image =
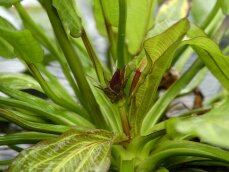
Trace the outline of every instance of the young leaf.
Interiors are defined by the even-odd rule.
[[[70,35],[76,38],[81,36],[82,29],[81,20],[78,15],[76,11],[75,2],[74,0],[53,0],[53,5],[56,9],[62,21],[70,31]]]
[[[114,134],[110,132],[102,130],[92,130],[87,132],[81,133],[74,130],[70,130],[59,137],[48,141],[44,141],[22,152],[10,166],[8,170],[9,172],[26,171],[31,171],[35,172],[40,171],[47,171],[51,172],[58,171],[63,171],[72,172],[76,171],[80,172],[91,171],[95,171],[104,172],[108,170],[110,163],[110,150],[115,138]]]
[[[202,142],[206,142],[210,144],[216,145],[225,148],[229,149],[229,141],[228,137],[229,127],[228,129],[229,123],[229,114],[228,116],[229,108],[229,98],[227,98],[220,106],[213,109],[213,110],[202,116],[194,117],[186,119],[173,119],[168,121],[167,126],[167,130],[173,137],[178,135],[179,134],[185,135],[188,134],[200,138]]]
[[[182,19],[171,27],[161,34],[149,39],[145,41],[144,46],[146,53],[148,57],[148,63],[146,68],[148,68],[145,72],[144,76],[141,79],[136,89],[136,92],[132,100],[131,104],[132,106],[130,114],[130,118],[132,125],[133,132],[138,133],[140,124],[144,116],[155,99],[157,94],[157,89],[163,76],[163,75],[170,65],[175,51],[183,37],[189,29],[189,23],[187,19]]]

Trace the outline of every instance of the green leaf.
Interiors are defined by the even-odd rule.
[[[147,135],[151,133],[154,129],[154,125],[158,122],[161,117],[162,117],[163,113],[174,98],[180,93],[182,89],[186,87],[188,84],[194,77],[198,72],[199,70],[203,68],[204,64],[203,63],[200,59],[197,59],[194,63],[182,76],[182,77],[173,84],[157,101],[150,109],[147,113],[142,123],[141,134],[142,135]]]
[[[140,124],[156,97],[157,95],[157,89],[159,85],[164,73],[169,67],[176,49],[189,28],[189,23],[187,19],[182,19],[171,27],[161,34],[149,39],[145,41],[144,46],[146,53],[148,57],[148,63],[145,70],[143,72],[141,78],[137,87],[133,98],[131,104],[132,106],[130,114],[130,118],[132,125],[133,132],[138,133]]]
[[[32,78],[31,76],[23,74],[19,74],[1,73],[0,76],[0,80],[1,86],[7,87],[9,88],[18,90],[31,89],[39,90],[39,91],[43,92],[40,86],[37,81]]]
[[[122,129],[120,117],[121,116],[117,115],[119,113],[117,107],[113,104],[107,98],[101,90],[90,83],[91,84],[91,88],[96,98],[96,100],[100,107],[102,113],[104,117],[109,124],[107,125],[110,127],[112,131],[121,133],[122,131]]]
[[[153,26],[154,14],[153,16],[154,13],[156,2],[155,0],[141,0],[143,1],[135,0],[127,0],[127,15],[126,32],[126,36],[128,44],[128,49],[130,53],[135,55],[135,54],[139,53],[141,47],[145,36],[148,29],[152,27]]]
[[[215,3],[216,3],[216,0],[208,0],[207,4],[206,6],[206,1],[200,0],[192,0],[192,4],[191,13],[195,24],[200,25],[202,25],[204,21],[213,8]]]
[[[186,119],[173,119],[168,121],[167,128],[168,131],[173,137],[179,135],[177,134],[187,135],[185,134],[191,135],[195,137],[199,137],[200,138],[202,142],[206,142],[210,144],[216,145],[225,148],[229,149],[229,141],[228,137],[229,127],[228,129],[229,123],[229,98],[228,98],[219,106],[214,108],[209,112],[202,116],[194,117]]]
[[[62,125],[56,125],[52,124],[40,123],[28,121],[21,117],[17,115],[17,114],[10,110],[4,109],[0,109],[0,117],[2,117],[16,124],[25,129],[32,131],[37,131],[51,133],[62,133],[70,129],[71,129],[71,127]]]
[[[0,37],[0,57],[9,58],[13,58],[17,55],[14,54],[14,50],[12,46],[6,41]]]
[[[62,21],[70,31],[70,35],[76,38],[81,36],[82,30],[81,20],[77,13],[75,5],[75,1],[73,0],[53,0],[53,6],[56,8],[59,15]]]
[[[0,97],[0,101],[2,105],[11,106],[15,107],[16,108],[27,110],[41,117],[49,120],[56,124],[71,126],[83,127],[90,128],[94,128],[94,126],[88,121],[84,118],[77,114],[73,112],[68,111],[65,109],[55,104],[28,94],[23,92],[5,87],[4,87],[0,85],[0,90],[7,95],[15,99],[13,99]]]
[[[20,2],[22,0],[0,0],[0,6],[7,6],[5,7],[11,6],[16,3]]]
[[[183,45],[188,44],[194,47],[194,49],[198,54],[201,59],[212,73],[222,84],[228,91],[229,89],[229,75],[228,77],[229,70],[228,66],[229,64],[229,60],[228,56],[223,55],[220,50],[218,46],[215,42],[210,39],[206,37],[198,37],[182,42]]]
[[[107,33],[106,32],[105,23],[114,27],[118,27],[119,15],[119,5],[117,0],[93,0],[92,2],[94,14],[98,30],[103,34]],[[105,22],[104,20],[105,18]]]
[[[163,4],[159,9],[159,11],[156,17],[157,22],[162,22],[166,20],[170,20],[177,21],[181,19],[182,18],[186,17],[188,15],[191,4],[190,3],[188,0],[171,0],[163,3]]]
[[[7,134],[7,135],[0,136],[0,145],[8,145],[21,144],[36,143],[40,141],[40,140],[44,140],[52,138],[58,136],[54,134],[43,133],[37,132],[33,132],[29,131],[31,132],[23,132],[11,134]]]
[[[30,172],[45,171],[45,170],[50,172],[59,171],[75,172],[76,171],[81,172],[92,171],[96,171],[103,172],[107,171],[110,165],[110,153],[112,144],[115,138],[113,133],[107,131],[101,130],[92,130],[87,132],[81,133],[74,130],[70,130],[58,138],[47,141],[42,142],[22,152],[10,166],[8,170],[10,172],[26,171]]]
[[[141,1],[137,0],[127,0],[127,11],[126,34],[128,49],[129,53],[134,55],[138,53],[139,53],[141,46],[142,48],[143,41],[147,31],[153,26],[154,17],[154,13],[156,2],[155,0],[145,0]],[[104,35],[106,35],[107,34],[106,27],[111,27],[113,32],[117,32],[117,29],[119,21],[119,4],[117,0],[93,0],[93,8],[97,26],[98,30]]]
[[[223,12],[226,16],[227,15],[229,14],[229,1],[227,0],[220,0],[220,4]]]
[[[0,40],[2,39],[7,42],[10,46],[14,48],[14,54],[18,55],[19,57],[29,63],[38,63],[42,61],[43,59],[43,50],[33,37],[30,31],[27,30],[17,31],[15,27],[5,19],[1,17],[0,18]]]
[[[22,59],[26,62],[29,63],[37,63],[42,62],[43,58],[43,50],[33,37],[30,31],[26,30],[18,31],[12,31],[7,28],[6,25],[0,25],[0,37],[1,37],[9,43],[14,48],[14,52]]]

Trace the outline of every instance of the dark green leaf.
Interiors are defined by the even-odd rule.
[[[0,6],[7,6],[5,7],[11,6],[16,3],[20,2],[22,0],[0,0]]]
[[[58,138],[47,141],[42,142],[33,147],[28,149],[20,154],[16,159],[10,166],[8,170],[10,172],[27,171],[31,171],[35,172],[40,171],[50,171],[48,172],[61,171],[73,172],[77,171],[80,172],[95,171],[104,172],[108,170],[110,163],[110,150],[113,142],[115,138],[114,134],[110,132],[101,130],[93,130],[86,132],[82,133],[72,130],[65,133]]]

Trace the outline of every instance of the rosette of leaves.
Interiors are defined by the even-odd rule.
[[[227,135],[229,129],[228,124],[229,57],[223,54],[216,42],[220,42],[228,27],[228,1],[219,1],[215,2],[213,9],[206,15],[202,25],[197,26],[188,20],[187,16],[193,16],[194,22],[199,23],[194,16],[201,6],[195,7],[198,1],[193,2],[192,7],[190,1],[172,0],[161,4],[154,0],[93,0],[89,3],[92,6],[98,31],[108,40],[108,48],[105,56],[106,60],[101,60],[88,34],[85,22],[86,16],[82,15],[80,7],[74,0],[40,0],[40,11],[48,15],[47,22],[51,23],[55,40],[31,17],[32,11],[26,9],[21,5],[19,0],[0,0],[0,5],[6,7],[14,6],[22,21],[24,27],[17,29],[3,17],[0,18],[0,47],[0,55],[6,58],[18,57],[28,69],[24,74],[0,73],[0,92],[5,94],[0,97],[0,122],[13,123],[21,127],[21,130],[13,133],[5,133],[0,136],[0,145],[6,145],[19,152],[18,156],[11,160],[0,161],[0,166],[5,165],[5,169],[10,172],[19,171],[65,171],[69,172],[80,171],[119,171],[123,172],[140,171],[182,171],[185,167],[185,171],[204,171],[205,166],[225,168],[229,166],[229,143]],[[208,70],[214,75],[221,84],[223,91],[213,99],[207,102],[202,102],[198,109],[190,109],[184,114],[171,119],[166,118],[166,113],[174,99],[196,91]],[[189,58],[194,52],[197,58],[188,69],[164,88],[164,92],[160,92],[160,86],[172,68],[180,72]],[[65,77],[72,89],[74,96],[70,93],[48,69],[47,65],[51,60],[59,63]],[[19,144],[33,144],[23,151]],[[32,94],[31,90],[43,95],[43,97]]]

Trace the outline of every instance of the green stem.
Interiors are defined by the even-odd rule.
[[[229,16],[226,16],[219,28],[217,29],[215,33],[213,38],[215,41],[215,42],[219,43],[221,39],[222,39],[225,33],[228,29],[229,25]]]
[[[45,47],[58,59],[60,63],[64,73],[66,77],[74,91],[75,95],[77,95],[77,97],[80,97],[80,93],[79,89],[74,80],[70,72],[69,66],[68,65],[62,54],[55,48],[54,44],[47,36],[43,31],[32,19],[24,8],[20,3],[16,3],[15,6],[20,16],[24,23],[25,27],[29,29],[35,38]]]
[[[111,55],[111,56],[113,59],[113,61],[115,61],[117,57],[116,51],[117,47],[116,47],[113,33],[111,24],[109,23],[105,13],[104,7],[102,1],[103,0],[99,0],[102,11],[104,21],[108,37],[110,45]],[[112,61],[112,59],[109,60]]]
[[[122,127],[124,132],[129,139],[131,139],[130,131],[130,127],[129,122],[127,116],[128,112],[127,114],[126,103],[127,102],[123,99],[119,101],[118,106],[121,119]]]
[[[126,0],[119,0],[119,17],[118,34],[117,51],[118,67],[119,69],[123,69],[124,66],[126,62],[125,59],[125,45],[126,29],[126,25],[127,13],[127,9]]]
[[[220,8],[220,2],[221,1],[217,0],[213,8],[210,12],[208,16],[207,16],[205,20],[201,26],[201,29],[205,30],[209,25],[217,13]]]
[[[40,73],[35,64],[28,64],[27,63],[28,67],[43,89],[49,97],[50,98],[56,103],[59,105],[64,107],[72,111],[77,112],[79,112],[83,109],[80,106],[73,102],[73,103],[67,99],[65,99],[62,97],[58,97],[53,91],[47,83],[43,77]]]
[[[97,56],[96,55],[95,51],[94,51],[93,47],[92,47],[87,35],[85,30],[83,28],[82,32],[81,37],[83,41],[89,55],[89,58],[90,56],[92,63],[93,61],[94,68],[96,72],[98,78],[100,82],[100,83],[105,84],[104,75],[102,74],[104,74],[102,65],[99,60]]]
[[[67,100],[73,104],[76,104],[76,102],[73,98],[69,93],[56,78],[56,77],[51,74],[46,68],[43,64],[37,64],[38,67],[42,74],[43,74],[48,78],[49,82],[53,84],[54,86],[55,84],[55,88],[57,88],[62,94],[63,98],[67,99]]]
[[[84,69],[78,55],[74,49],[70,41],[69,40],[56,10],[52,5],[52,1],[50,0],[44,0],[46,1],[42,1],[42,4],[46,10],[54,30],[54,32],[59,43],[62,49],[67,61],[78,84],[80,92],[87,103],[87,109],[91,115],[92,118],[96,126],[100,128],[107,128],[106,123],[103,117],[100,109],[92,92],[89,85],[84,72]]]
[[[220,8],[220,0],[218,0],[215,4],[213,8],[209,14],[206,18],[203,23],[200,27],[202,30],[205,30],[211,23],[215,17],[218,12]],[[186,49],[190,46],[186,45],[183,47],[177,52],[175,58],[174,56],[173,65],[178,59],[178,58],[182,56],[182,55],[186,50]]]

